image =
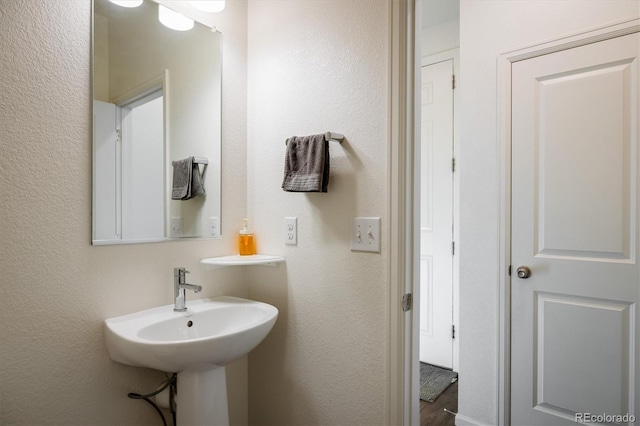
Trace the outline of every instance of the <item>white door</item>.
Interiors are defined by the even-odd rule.
[[[164,127],[163,123],[164,111],[163,97],[160,91],[160,96],[131,108],[123,108],[122,133],[122,237],[129,240],[162,239],[164,235]]]
[[[571,424],[589,416],[630,414],[640,418],[639,355],[640,324],[637,311],[640,289],[638,259],[638,160],[640,112],[639,72],[640,38],[637,33],[518,62],[512,64],[512,155],[511,398],[511,423],[515,425],[556,425]],[[604,423],[627,423],[624,417],[603,417]],[[519,266],[529,267],[530,278],[518,278]]]
[[[453,147],[453,90],[452,86],[453,60],[422,67],[421,128],[421,215],[420,306],[420,361],[448,368],[453,368],[453,255],[452,251],[453,233],[453,173],[452,169]]]

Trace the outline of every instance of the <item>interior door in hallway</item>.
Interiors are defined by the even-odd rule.
[[[453,338],[452,334],[453,316],[453,173],[452,169],[453,149],[453,60],[449,60],[422,67],[421,120],[421,232],[420,270],[420,361],[448,368],[453,368]]]
[[[638,259],[638,160],[640,112],[639,72],[640,36],[636,33],[513,63],[512,72],[511,323],[511,423],[515,425],[552,425],[575,424],[585,412],[594,415],[640,415],[638,302],[640,290]]]

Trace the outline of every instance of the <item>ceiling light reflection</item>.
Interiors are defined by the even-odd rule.
[[[140,6],[143,2],[143,0],[109,0],[110,2],[119,6],[130,8],[134,8]]]
[[[194,20],[191,19],[162,5],[159,5],[159,21],[168,28],[173,29],[179,31],[188,31],[194,27]]]
[[[225,0],[194,0],[189,2],[193,7],[199,10],[210,13],[214,13],[222,11],[225,7]]]

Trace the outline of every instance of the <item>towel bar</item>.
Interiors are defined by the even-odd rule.
[[[209,162],[208,158],[202,157],[194,157],[193,163],[196,164],[202,164],[203,166],[201,174],[201,178],[204,180],[205,179],[208,166]]]
[[[325,132],[325,138],[329,141],[335,141],[340,143],[344,140],[345,136],[339,133],[331,132]],[[288,137],[285,141],[285,145],[288,144]]]

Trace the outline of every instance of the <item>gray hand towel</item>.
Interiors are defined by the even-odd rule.
[[[185,159],[172,162],[173,170],[172,200],[187,200],[198,196],[205,193],[204,187],[200,173],[198,164],[194,162],[194,157],[192,156]]]
[[[299,137],[295,136],[288,139],[285,161],[284,178],[282,185],[283,191],[294,192],[327,192],[329,177],[330,166],[329,145],[323,134]]]

